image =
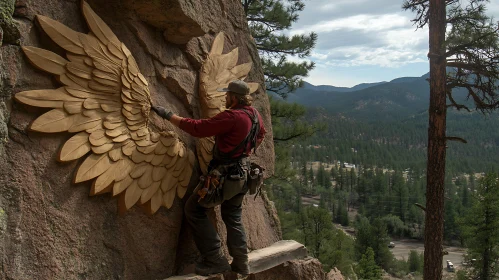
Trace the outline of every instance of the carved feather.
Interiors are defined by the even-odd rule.
[[[43,29],[51,39],[64,49],[72,53],[76,54],[85,55],[85,52],[81,43],[78,37],[78,33],[58,22],[47,17],[41,15],[37,15],[37,19]]]
[[[163,194],[163,206],[165,206],[167,208],[172,208],[170,207],[174,204],[173,203],[176,193],[176,188],[171,188],[167,193]]]
[[[81,101],[81,99],[73,97],[66,92],[63,87],[55,90],[34,90],[21,92],[15,95],[16,100],[22,103],[33,106],[40,107],[62,108],[64,104],[64,101]]]
[[[201,68],[200,75],[200,84],[199,88],[201,113],[202,118],[210,118],[225,110],[225,93],[219,93],[216,89],[226,87],[230,82],[237,79],[245,79],[252,67],[252,63],[247,63],[236,65],[238,60],[238,47],[225,54],[223,52],[225,42],[224,37],[224,33],[220,32],[214,40],[208,57],[204,62]],[[198,141],[197,146],[198,158],[202,172],[207,172],[207,166],[212,157],[212,151],[214,143],[213,138],[203,138]],[[254,83],[249,83],[250,87],[250,93],[255,92],[258,88],[258,84]]]
[[[130,186],[126,189],[125,194],[125,203],[126,209],[130,209],[139,199],[143,191],[139,186],[137,180],[134,180]]]
[[[150,209],[151,213],[154,213],[161,207],[162,203],[162,193],[161,189],[158,189],[151,199],[150,202]]]
[[[172,132],[159,134],[150,130],[145,112],[149,112],[151,101],[147,79],[141,74],[138,66],[131,53],[99,16],[83,0],[82,5],[83,14],[90,29],[90,34],[84,34],[74,31],[60,23],[41,15],[37,16],[41,27],[53,41],[67,51],[66,59],[50,51],[33,47],[23,47],[24,52],[31,63],[38,68],[54,75],[64,86],[58,89],[50,89],[27,91],[16,94],[16,101],[33,106],[55,108],[36,119],[31,126],[32,130],[49,133],[66,131],[77,134],[70,138],[62,147],[59,154],[59,161],[70,161],[86,156],[76,173],[74,180],[76,183],[93,180],[90,195],[103,193],[112,189],[112,195],[122,194],[125,210],[137,203],[146,204],[151,213],[156,212],[160,206],[171,207],[176,193],[181,197],[185,194],[186,178],[190,179],[193,166],[176,159],[184,157],[187,153],[185,145],[178,141],[178,136]],[[183,189],[177,191],[178,186]]]
[[[59,161],[71,161],[79,158],[83,156],[88,153],[92,149],[88,140],[89,136],[87,132],[81,132],[68,139],[62,148],[59,155]]]
[[[117,46],[119,46],[121,43],[117,37],[107,25],[90,7],[86,1],[82,1],[82,6],[83,14],[90,28],[97,38],[106,45],[110,42]]]
[[[153,196],[159,190],[159,187],[161,183],[159,180],[158,182],[154,182],[147,188],[142,192],[140,200],[140,203],[143,204],[150,200]]]
[[[32,124],[30,128],[35,131],[51,133],[58,132],[66,131],[72,126],[73,122],[73,117],[65,112],[64,110],[60,109],[54,109],[37,118]]]
[[[98,155],[96,154],[91,154],[82,164],[79,168],[75,178],[75,183],[86,181],[94,178],[100,175],[104,172],[109,168],[111,163],[107,154]]]

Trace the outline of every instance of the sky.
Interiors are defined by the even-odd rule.
[[[315,62],[316,66],[304,80],[314,85],[329,85],[349,87],[362,83],[371,83],[391,80],[401,77],[419,77],[429,72],[429,63],[427,58],[428,48],[428,28],[417,30],[411,21],[416,13],[401,10],[403,0],[304,0],[305,8],[299,15],[298,21],[293,24],[289,34],[308,34],[313,31],[319,35],[316,45],[308,59]],[[487,13],[499,21],[499,1],[493,0],[487,4]],[[289,60],[300,61],[300,59],[291,57]]]

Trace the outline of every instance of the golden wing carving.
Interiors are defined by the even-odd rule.
[[[90,34],[79,33],[51,19],[38,14],[37,18],[43,30],[60,46],[67,51],[67,59],[49,51],[33,47],[23,47],[26,56],[37,67],[56,76],[58,81],[64,85],[57,89],[45,89],[20,92],[15,97],[18,101],[32,106],[54,108],[33,122],[30,128],[35,131],[52,133],[66,131],[76,134],[65,143],[60,151],[59,161],[70,161],[78,159],[90,153],[79,167],[74,179],[76,183],[94,179],[90,194],[94,195],[109,192],[114,196],[120,195],[120,210],[126,210],[137,204],[145,205],[149,213],[155,213],[160,206],[171,207],[176,195],[183,198],[191,176],[194,163],[194,154],[188,150],[173,132],[164,132],[158,133],[151,131],[148,125],[151,102],[147,79],[139,72],[136,61],[130,52],[98,15],[83,0],[82,7],[84,16],[90,29]]]
[[[200,83],[199,92],[200,98],[201,118],[210,118],[225,110],[225,92],[218,92],[217,89],[227,87],[230,82],[237,79],[244,80],[250,71],[252,66],[252,62],[237,65],[238,57],[238,47],[226,54],[222,54],[224,46],[224,33],[220,32],[215,38],[208,56],[201,67],[200,76]],[[209,162],[212,158],[212,151],[214,144],[214,137],[208,137],[199,139],[197,146],[197,150],[198,158],[202,172],[206,173]],[[250,93],[254,92],[258,89],[259,83],[247,83],[250,87]]]

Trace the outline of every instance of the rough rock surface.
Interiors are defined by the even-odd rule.
[[[122,216],[117,215],[116,200],[109,195],[89,197],[90,183],[71,184],[78,162],[62,164],[56,161],[59,148],[71,135],[67,133],[44,134],[28,131],[29,124],[46,110],[16,103],[12,98],[15,93],[26,90],[59,87],[58,83],[48,74],[36,69],[28,63],[19,46],[4,44],[0,49],[0,247],[2,262],[0,279],[160,279],[191,270],[197,253],[183,218],[183,201],[176,199],[171,210],[162,209],[153,216],[147,216],[137,206]],[[178,0],[111,0],[105,1],[93,0],[88,2],[132,52],[142,72],[149,82],[153,102],[171,109],[183,116],[198,117],[198,71],[216,34],[222,30],[226,35],[224,52],[239,46],[240,63],[251,61],[255,64],[248,77],[249,81],[263,83],[263,77],[256,48],[250,37],[240,2],[225,0],[182,1]],[[20,45],[41,47],[62,55],[62,51],[33,21],[36,14],[42,14],[60,22],[77,31],[87,33],[88,29],[82,16],[79,1],[57,0],[17,0],[14,10],[9,10],[20,33]],[[263,248],[281,239],[278,222],[272,203],[261,195],[254,201],[249,195],[244,202],[243,219],[249,238],[249,249]],[[255,106],[263,116],[269,135],[260,148],[256,160],[269,171],[273,170],[273,149],[269,102],[261,87],[256,96]],[[190,148],[194,150],[195,142],[193,138],[155,117],[152,125],[162,129],[175,129]],[[225,232],[217,209],[211,216],[224,237]],[[156,7],[144,12],[140,7]]]
[[[308,259],[290,261],[278,266],[263,272],[249,276],[248,280],[266,280],[270,279],[275,280],[301,280],[305,279],[310,280],[324,280],[328,279],[326,273],[322,269],[322,265],[317,259],[313,258],[306,258]]]
[[[340,271],[336,268],[334,268],[330,270],[330,271],[327,275],[327,280],[344,280],[344,278]]]
[[[0,47],[3,43],[6,44],[17,44],[20,36],[19,30],[15,22],[12,17],[16,9],[15,0],[2,0],[0,3]]]
[[[336,269],[331,270],[331,272],[327,274],[323,272],[321,263],[316,258],[306,258],[308,259],[295,260],[286,262],[280,265],[256,274],[252,274],[243,279],[247,280],[344,280],[344,279],[340,272]],[[201,276],[193,274],[172,277],[165,280],[233,280],[242,279],[232,272],[228,272],[207,276]]]

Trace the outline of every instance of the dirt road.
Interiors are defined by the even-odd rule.
[[[420,253],[424,251],[424,244],[420,242],[409,240],[400,240],[396,241],[392,241],[396,244],[394,248],[390,249],[394,255],[398,260],[403,258],[407,260],[409,254],[412,249]],[[446,260],[450,260],[456,268],[461,266],[463,259],[463,255],[466,251],[462,248],[456,247],[444,247],[448,254],[444,256],[442,261],[443,267],[446,267]]]

